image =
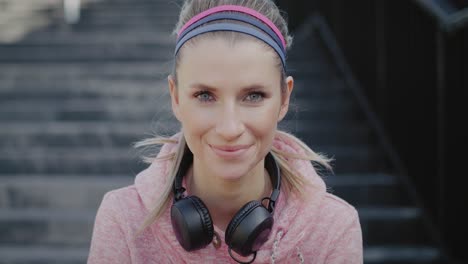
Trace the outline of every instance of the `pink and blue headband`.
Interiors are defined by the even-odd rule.
[[[280,57],[284,68],[286,68],[286,43],[280,31],[268,18],[256,11],[246,7],[233,5],[222,5],[207,10],[197,15],[188,21],[181,29],[178,33],[175,55],[176,55],[185,42],[198,35],[209,32],[220,31],[233,31],[242,33],[253,36],[271,46]],[[218,20],[232,20],[244,22],[255,27],[255,28],[240,24],[226,22],[211,24],[205,26],[201,26],[209,22]]]

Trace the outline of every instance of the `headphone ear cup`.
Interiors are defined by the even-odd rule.
[[[270,212],[258,201],[251,201],[244,205],[233,218],[230,222],[226,230],[225,241],[226,239],[226,244],[236,252],[242,256],[247,256],[257,251],[263,243],[267,240],[273,225],[273,218]]]
[[[212,219],[206,206],[201,199],[195,196],[189,196],[174,203],[171,208],[171,222],[177,239],[184,249],[188,251],[196,250],[207,246],[213,240],[214,231]]]

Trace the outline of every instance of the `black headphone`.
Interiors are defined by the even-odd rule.
[[[257,250],[265,243],[268,238],[273,225],[273,214],[275,203],[280,193],[281,179],[280,171],[275,159],[270,152],[265,158],[265,167],[269,174],[273,185],[273,190],[270,197],[266,197],[261,200],[269,199],[268,209],[260,201],[254,200],[247,203],[236,213],[228,225],[225,234],[225,241],[229,248],[229,253],[233,259],[240,263],[231,253],[231,249],[241,256],[247,256],[254,253],[253,259],[248,264],[255,260]],[[187,251],[193,251],[207,246],[213,240],[214,232],[213,223],[208,209],[200,198],[193,196],[184,196],[185,189],[182,185],[183,178],[193,161],[193,155],[190,150],[186,148],[173,184],[174,200],[171,209],[171,222],[177,239],[183,248]]]

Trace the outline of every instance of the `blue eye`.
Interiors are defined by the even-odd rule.
[[[196,93],[195,96],[199,101],[204,102],[209,102],[214,100],[213,96],[208,92],[204,91],[203,91]]]
[[[254,92],[247,95],[246,100],[252,102],[258,102],[263,100],[264,98],[264,94],[260,92]]]

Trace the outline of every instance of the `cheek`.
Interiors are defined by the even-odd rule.
[[[244,119],[244,124],[255,136],[260,137],[272,137],[275,133],[277,125],[279,107],[274,104],[270,104],[263,107],[256,108],[252,109],[245,109],[243,113]]]
[[[214,123],[216,119],[216,113],[211,109],[195,106],[192,102],[188,101],[181,101],[181,105],[179,110],[179,114],[183,132],[188,142],[190,138],[194,138],[203,135],[213,127]]]

